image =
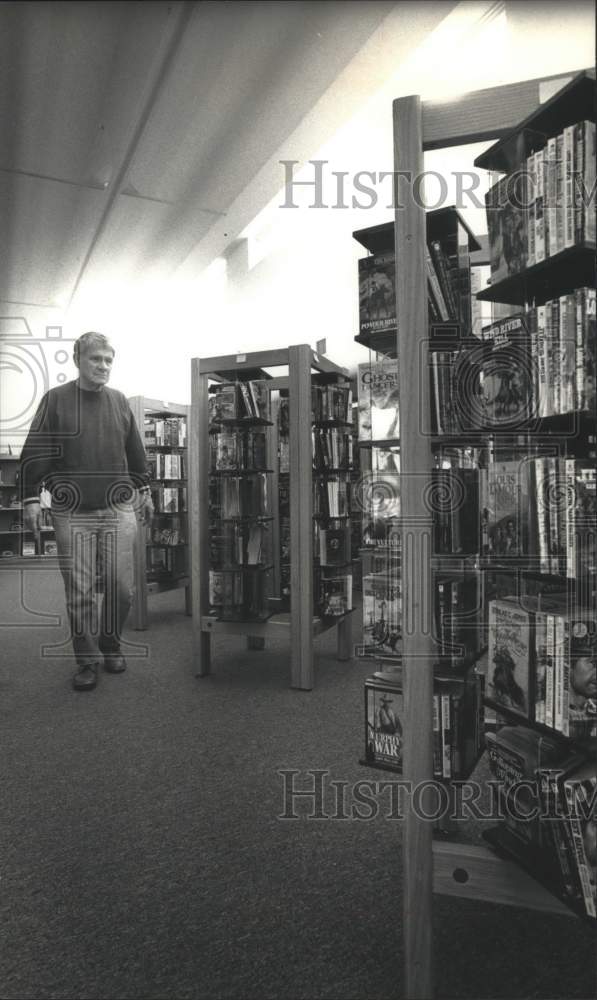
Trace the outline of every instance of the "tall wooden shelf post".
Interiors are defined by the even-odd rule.
[[[586,110],[594,99],[594,71],[583,71],[578,74],[538,79],[475,92],[450,102],[422,103],[417,95],[398,99],[393,104],[394,164],[400,187],[396,192],[395,229],[397,325],[397,356],[399,360],[400,401],[403,615],[403,659],[402,670],[405,718],[403,776],[413,786],[433,779],[433,717],[431,514],[425,511],[432,466],[431,439],[422,433],[421,414],[429,414],[429,381],[425,346],[428,340],[427,292],[425,262],[425,216],[416,179],[424,173],[423,151],[493,139],[504,140],[505,164],[512,130],[519,133],[527,126],[547,131],[554,106],[563,105],[561,129],[579,117],[578,93],[583,97],[584,117],[595,114]],[[561,914],[572,911],[522,869],[480,845],[432,842],[432,825],[409,809],[405,818],[403,843],[405,996],[410,1000],[433,997],[432,900],[435,892]],[[492,287],[478,298],[511,302],[518,299],[499,296]],[[548,87],[554,96],[545,102],[541,96]],[[576,280],[590,282],[586,274]],[[590,274],[594,276],[594,254]]]
[[[395,172],[409,171],[412,179],[396,197],[395,224],[396,298],[400,401],[403,609],[403,653],[402,664],[404,711],[407,722],[404,735],[404,772],[414,787],[433,776],[432,741],[433,670],[431,630],[432,588],[430,557],[431,551],[431,512],[425,509],[426,486],[431,476],[432,459],[429,437],[422,433],[420,414],[429,412],[429,381],[425,354],[421,349],[428,336],[427,293],[425,263],[426,220],[424,208],[415,202],[413,180],[423,174],[422,118],[420,97],[412,96],[396,100],[393,107]],[[407,960],[405,966],[405,995],[413,1000],[431,997],[433,992],[432,920],[433,867],[432,860],[432,826],[409,808],[406,813],[403,844],[403,875],[404,883],[403,922]]]

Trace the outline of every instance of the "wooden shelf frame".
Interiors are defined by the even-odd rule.
[[[311,408],[311,391],[314,373],[350,381],[349,373],[307,345],[296,345],[285,349],[191,360],[192,397],[189,442],[189,525],[191,552],[193,639],[193,668],[196,676],[203,677],[211,673],[211,635],[216,634],[246,636],[250,648],[261,648],[268,638],[288,633],[290,644],[290,686],[299,690],[312,690],[315,682],[313,639],[330,628],[337,628],[337,658],[344,661],[352,657],[352,611],[338,619],[322,619],[313,615],[313,526]],[[239,377],[268,379],[272,390],[288,389],[289,399],[291,576],[291,613],[275,613],[265,622],[221,621],[209,611],[209,511],[208,492],[209,460],[208,393],[210,381],[228,381]],[[275,462],[268,486],[271,496],[277,496],[277,475]],[[268,430],[268,449],[276,449],[277,428]],[[281,376],[272,376],[268,369],[284,368]],[[277,536],[274,517],[274,541]]]
[[[190,575],[171,580],[147,580],[146,527],[139,521],[137,531],[137,542],[135,550],[135,586],[136,590],[133,608],[133,627],[137,630],[147,630],[149,616],[148,595],[185,587],[185,614],[191,615]],[[187,462],[190,407],[185,404],[180,404],[142,396],[129,397],[129,402],[143,441],[144,421],[148,415],[162,415],[166,417],[185,417],[187,424]],[[187,483],[187,508],[189,507]],[[187,540],[187,548],[190,556],[190,548]],[[190,516],[187,510],[187,521]]]
[[[394,226],[396,270],[397,333],[396,354],[400,361],[401,437],[403,537],[403,685],[405,725],[403,776],[414,784],[432,780],[432,697],[433,671],[429,621],[432,605],[431,520],[424,514],[423,491],[430,481],[432,467],[430,441],[419,429],[418,414],[429,412],[428,372],[424,370],[418,345],[428,337],[427,293],[424,255],[426,230],[424,207],[413,197],[404,196],[405,206],[396,199]],[[431,825],[408,810],[404,823],[403,856],[404,995],[413,1000],[433,998],[433,891],[570,915],[571,911],[512,863],[501,860],[485,848],[463,845],[433,845]],[[417,95],[398,98],[393,103],[394,171],[409,171],[412,178],[424,172],[423,151],[506,137],[521,121],[539,110],[546,88],[568,87],[575,72],[474,92],[450,102],[423,103]],[[401,329],[409,334],[400,338]]]

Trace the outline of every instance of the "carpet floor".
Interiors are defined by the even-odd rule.
[[[0,877],[0,995],[4,998],[189,998],[386,1000],[403,997],[400,824],[384,805],[371,820],[351,818],[351,786],[360,779],[383,777],[361,767],[363,682],[371,667],[358,661],[338,663],[330,635],[317,641],[316,690],[290,690],[288,645],[281,638],[262,651],[248,650],[240,638],[215,641],[212,676],[196,680],[191,666],[191,627],[180,591],[150,598],[150,630],[127,633],[129,668],[123,676],[103,675],[94,693],[73,692],[60,580],[51,568],[26,572],[0,571],[0,678],[2,815]],[[595,934],[575,919],[436,896],[434,926],[437,996],[460,998],[594,998],[597,992]],[[285,788],[306,789],[322,781],[321,818],[312,818],[313,800],[285,797]]]

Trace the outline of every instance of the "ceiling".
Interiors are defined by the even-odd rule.
[[[226,231],[229,208],[396,5],[378,0],[366,3],[330,2],[141,2],[1,3],[0,10],[0,205],[3,238],[0,260],[0,302],[65,309],[89,287],[102,288],[106,297],[139,280],[152,281],[175,272],[208,234],[216,233],[222,243],[239,235]]]

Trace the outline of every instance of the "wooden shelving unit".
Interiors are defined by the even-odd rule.
[[[15,496],[20,500],[19,476],[19,457],[12,454],[0,454],[0,554],[0,566],[17,562],[24,566],[31,565],[32,561],[42,562],[56,553],[48,551],[48,543],[54,543],[54,533],[48,509],[42,506],[41,551],[35,546],[35,552],[24,553],[25,544],[33,549],[34,543],[33,535],[22,528],[23,510],[21,503],[13,503]],[[22,526],[17,528],[12,526],[16,523]]]
[[[312,384],[316,378],[348,379],[348,373],[306,345],[297,345],[285,349],[192,360],[192,398],[189,443],[189,519],[191,550],[194,671],[198,677],[211,673],[211,636],[218,634],[246,636],[250,647],[259,647],[273,635],[288,634],[290,646],[290,683],[294,689],[311,690],[315,682],[313,639],[331,628],[337,629],[337,657],[346,661],[352,656],[352,611],[343,616],[322,618],[314,614],[313,573],[313,531]],[[211,611],[209,601],[209,432],[208,399],[210,383],[242,380],[267,379],[270,392],[287,391],[289,400],[291,583],[290,612],[279,612],[276,607],[277,589],[271,604],[271,614],[266,621],[224,621]],[[273,500],[272,532],[276,549],[277,458],[276,429],[272,427],[268,436],[269,466],[272,470],[269,492]],[[279,581],[279,566],[274,559],[274,581]],[[280,375],[271,373],[282,368]]]
[[[433,779],[432,735],[433,650],[428,618],[432,602],[432,525],[421,498],[430,484],[432,458],[430,437],[422,433],[418,414],[429,412],[429,378],[421,346],[429,337],[425,259],[425,210],[413,197],[404,197],[405,205],[395,210],[394,228],[396,269],[397,336],[396,353],[400,359],[402,547],[403,614],[404,778],[414,785]],[[433,997],[433,892],[437,892],[561,914],[572,912],[520,868],[485,848],[470,844],[432,843],[432,825],[408,810],[403,833],[404,995],[411,1000]],[[522,119],[525,128],[544,131],[558,105],[559,95],[542,104],[542,91],[551,81],[542,79],[476,92],[451,102],[424,104],[417,95],[397,99],[393,105],[394,170],[417,178],[424,171],[423,151],[499,138],[505,169],[509,169],[511,134]],[[594,88],[594,75],[586,72],[560,79],[563,87],[562,127],[584,117],[594,117]],[[512,280],[512,288],[490,288],[483,298],[516,303],[520,300],[520,283]],[[594,284],[595,260],[583,247],[565,254],[577,267],[579,260]],[[538,291],[550,277],[555,260],[532,270]]]
[[[148,624],[148,595],[185,587],[185,609],[187,614],[191,614],[190,579],[188,567],[188,536],[184,549],[186,553],[186,570],[183,574],[170,578],[165,574],[160,578],[148,578],[147,553],[148,541],[146,525],[138,523],[135,570],[136,594],[133,611],[134,629],[145,630]],[[178,404],[136,395],[128,400],[143,440],[145,422],[147,418],[159,417],[181,417],[186,420],[188,433],[189,407],[184,404]],[[175,448],[163,447],[162,451],[175,451],[187,453],[189,448]],[[188,512],[182,512],[182,522],[188,522]],[[150,445],[145,447],[149,454],[157,450]],[[157,514],[153,524],[161,515]]]

